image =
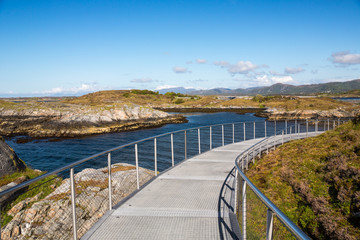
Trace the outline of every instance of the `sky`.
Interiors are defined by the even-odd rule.
[[[360,0],[272,0],[156,0],[77,0],[0,0],[0,97],[25,96],[80,95],[89,92],[113,89],[142,89],[157,90],[169,87],[180,87],[202,89],[219,88],[246,88],[283,83],[297,85],[351,80],[360,78]]]

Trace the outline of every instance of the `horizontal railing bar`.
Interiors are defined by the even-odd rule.
[[[217,124],[191,128],[178,130],[177,131],[169,132],[153,136],[135,141],[115,147],[101,152],[90,156],[88,157],[69,164],[57,169],[22,183],[1,192],[0,193],[0,197],[4,196],[8,194],[13,193],[32,184],[45,178],[49,176],[54,175],[58,173],[74,167],[80,164],[88,161],[95,158],[121,149],[130,146],[135,145],[135,144],[147,141],[172,134],[179,133],[186,131],[211,127],[225,125],[229,125],[233,124],[233,123],[223,123],[225,124]],[[245,122],[234,122],[235,125],[236,124],[249,123],[255,122],[253,121],[249,121]],[[265,121],[254,121],[256,122],[263,122]]]
[[[121,149],[130,146],[157,138],[177,133],[181,133],[185,131],[194,130],[201,128],[213,127],[214,126],[229,125],[233,123],[226,123],[224,124],[219,124],[197,127],[196,127],[169,132],[153,136],[135,141],[115,147],[101,152],[90,156],[88,157],[69,164],[52,171],[17,185],[4,191],[0,192],[0,197],[4,196],[11,193],[15,192],[47,177],[58,173],[74,167],[80,164],[88,161],[95,158]],[[235,122],[238,123],[244,123],[242,122]],[[250,121],[248,122],[252,122],[254,121]]]
[[[247,153],[251,151],[257,147],[262,145],[263,142],[268,141],[273,138],[279,137],[279,135],[277,136],[273,135],[273,136],[268,137],[255,144],[247,149],[235,159],[235,165],[241,177],[249,186],[252,190],[258,197],[266,207],[272,211],[286,227],[294,236],[300,239],[310,239],[299,227],[290,220],[287,216],[258,189],[246,176],[242,171],[240,165],[239,167],[239,163],[240,161],[244,161],[246,160],[242,158],[248,155],[245,153]],[[279,132],[280,132],[284,130],[280,130]],[[252,156],[253,158],[256,156]]]
[[[239,173],[243,179],[264,204],[268,208],[272,210],[283,224],[285,224],[288,229],[298,238],[303,239],[310,239],[305,233],[288,218],[278,207],[274,204],[256,187],[246,176],[241,170],[237,163],[236,165]]]

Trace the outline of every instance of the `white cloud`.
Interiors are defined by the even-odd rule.
[[[279,73],[275,71],[270,70],[269,72],[271,75],[278,76],[284,76],[284,74],[280,73]]]
[[[306,71],[304,69],[300,67],[298,68],[294,68],[286,67],[284,72],[287,74],[296,74],[302,72]]]
[[[187,69],[187,68],[176,66],[178,67],[173,67],[173,71],[176,73],[190,73],[192,72]]]
[[[163,86],[158,86],[154,89],[156,90],[160,90],[174,88],[178,88],[183,87],[185,89],[200,89],[200,88],[189,86],[186,87],[185,85],[185,87],[183,86],[167,85],[161,85]]]
[[[141,78],[139,79],[135,79],[131,80],[131,82],[136,83],[150,83],[155,81],[150,78]]]
[[[356,64],[360,64],[360,54],[352,54],[348,51],[342,51],[344,52],[339,52],[333,53],[329,59],[331,61],[334,63],[344,64],[347,65]]]
[[[216,61],[215,60],[214,65],[222,67],[226,67],[230,65],[229,64],[227,61]]]
[[[196,59],[196,62],[200,64],[203,64],[207,62],[207,60],[203,59]]]
[[[272,82],[275,83],[284,83],[293,81],[293,78],[290,76],[285,76],[281,77],[271,77]]]
[[[241,74],[245,74],[257,68],[258,68],[258,66],[254,64],[249,61],[239,61],[238,63],[231,65],[228,67],[228,71],[233,74],[237,74],[235,73]]]
[[[157,90],[159,90],[171,88],[175,88],[179,86],[169,85],[161,85],[163,86],[158,86],[154,89]]]
[[[266,75],[258,76],[254,76],[256,77],[252,80],[256,83],[255,86],[263,86],[270,85],[278,83],[285,83],[293,81],[293,78],[290,76],[277,76],[269,77],[269,76],[265,74]]]
[[[97,86],[97,83],[84,83],[80,85],[82,86],[69,88],[57,87],[53,88],[49,90],[45,90],[40,92],[34,92],[34,94],[38,94],[57,95],[76,95],[83,94],[96,91],[105,90],[106,88]]]
[[[224,61],[215,61],[214,64],[223,68],[226,68],[230,74],[246,74],[260,67],[267,67],[267,65],[262,65],[260,66],[256,65],[249,61],[240,61],[234,64],[229,64],[228,62]]]

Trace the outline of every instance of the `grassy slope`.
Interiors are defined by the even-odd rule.
[[[205,96],[193,99],[187,98],[181,98],[181,102],[175,102],[179,98],[160,94],[149,91],[145,94],[135,92],[138,90],[113,90],[109,91],[102,91],[89,94],[76,98],[64,101],[67,103],[84,104],[90,105],[107,104],[116,102],[123,103],[133,103],[141,105],[146,105],[150,104],[153,106],[166,107],[172,105],[187,107],[227,107],[231,106],[242,107],[263,107],[280,108],[288,111],[297,110],[328,110],[335,109],[340,107],[345,108],[350,108],[354,105],[350,103],[338,101],[328,98],[308,98],[284,97],[280,96],[272,97],[267,97],[257,96],[252,99],[239,98],[230,100],[221,100],[216,97],[218,96]]]
[[[0,100],[0,108],[21,110],[30,108],[43,109],[49,108],[59,110],[64,110],[70,107],[70,105],[82,105],[94,107],[108,107],[113,104],[120,107],[124,104],[133,104],[156,107],[193,107],[197,108],[202,107],[241,107],[245,108],[250,107],[266,107],[282,109],[287,111],[300,110],[329,110],[339,108],[349,109],[358,107],[350,103],[338,101],[328,98],[303,98],[276,96],[269,96],[265,97],[258,95],[252,99],[238,98],[230,100],[224,100],[220,99],[216,96],[191,97],[182,97],[159,94],[155,92],[144,90],[111,90],[107,91],[101,91],[88,94],[75,98],[70,98],[57,102],[39,102],[35,99],[29,99],[25,102],[15,103]]]
[[[250,169],[247,174],[254,183],[286,214],[313,238],[320,239],[360,239],[360,216],[354,217],[360,213],[360,124],[349,122],[332,131],[327,132],[317,137],[289,142],[263,158]]]

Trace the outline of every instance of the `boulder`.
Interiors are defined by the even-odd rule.
[[[16,154],[11,147],[8,146],[2,137],[0,137],[0,177],[3,177],[4,175],[11,174],[18,171],[22,171],[26,169],[26,165],[25,164]]]

